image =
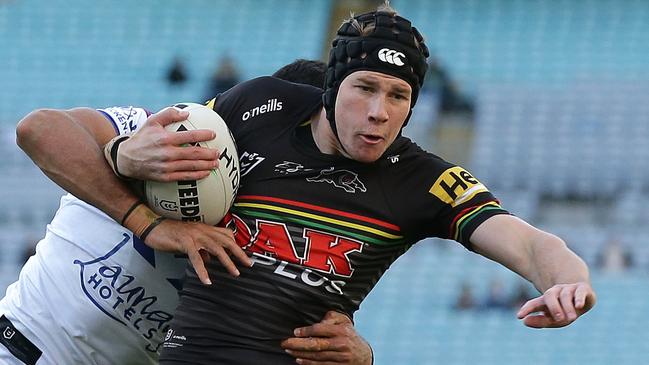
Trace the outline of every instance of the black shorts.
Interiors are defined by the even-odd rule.
[[[242,311],[238,303],[232,304],[226,293],[215,299],[223,300],[217,303],[200,298],[181,294],[180,302],[161,347],[160,365],[176,364],[211,365],[296,365],[295,358],[284,351],[280,346],[283,340],[292,336],[292,329],[298,326],[292,323],[286,326],[280,318],[273,323],[264,322],[268,327],[260,328],[258,320],[252,322],[249,311]],[[273,327],[276,322],[281,325]]]

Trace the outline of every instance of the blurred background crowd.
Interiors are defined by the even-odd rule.
[[[509,211],[561,237],[588,262],[600,303],[584,318],[566,329],[537,331],[526,328],[514,318],[518,307],[536,291],[510,272],[452,242],[433,239],[420,242],[394,264],[367,299],[356,316],[356,326],[375,348],[376,364],[639,364],[649,362],[646,314],[649,308],[649,118],[649,0],[392,0],[391,4],[421,30],[432,53],[428,78],[405,134],[428,150],[465,167],[491,189]],[[35,108],[100,107],[135,104],[156,111],[175,102],[201,102],[245,79],[269,74],[297,58],[326,60],[326,51],[335,30],[351,9],[358,13],[375,8],[379,0],[181,0],[154,1],[0,0],[0,229],[0,291],[17,278],[19,268],[31,253],[56,209],[62,191],[48,180],[15,145],[15,126],[22,116]]]

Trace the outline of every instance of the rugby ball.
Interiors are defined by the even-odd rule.
[[[144,192],[148,206],[157,213],[166,217],[179,220],[201,222],[212,225],[219,223],[231,207],[239,187],[240,175],[239,159],[234,139],[224,120],[214,111],[210,108],[200,104],[190,103],[173,104],[174,108],[189,112],[188,120],[172,123],[165,128],[173,132],[200,129],[209,129],[214,131],[216,135],[215,139],[208,141],[195,143],[199,146],[216,149],[220,152],[219,159],[219,166],[211,171],[209,176],[200,180],[166,182],[144,181]]]

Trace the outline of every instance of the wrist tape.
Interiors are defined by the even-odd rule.
[[[161,216],[154,212],[142,202],[138,201],[127,212],[122,220],[122,225],[127,228],[143,241],[144,241],[151,231],[159,224],[167,218]]]
[[[130,138],[130,135],[119,135],[110,140],[103,148],[104,156],[109,165],[115,174],[117,176],[122,179],[129,180],[131,179],[126,176],[121,174],[118,170],[117,159],[119,145],[124,142]]]

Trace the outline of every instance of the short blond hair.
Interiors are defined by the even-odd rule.
[[[372,33],[376,25],[372,22],[364,23],[361,24],[355,17],[354,12],[350,12],[350,17],[342,22],[345,23],[349,23],[358,31],[361,36],[366,36]],[[398,12],[390,6],[389,0],[385,0],[384,3],[378,6],[376,12],[384,13],[392,17],[397,16]]]

